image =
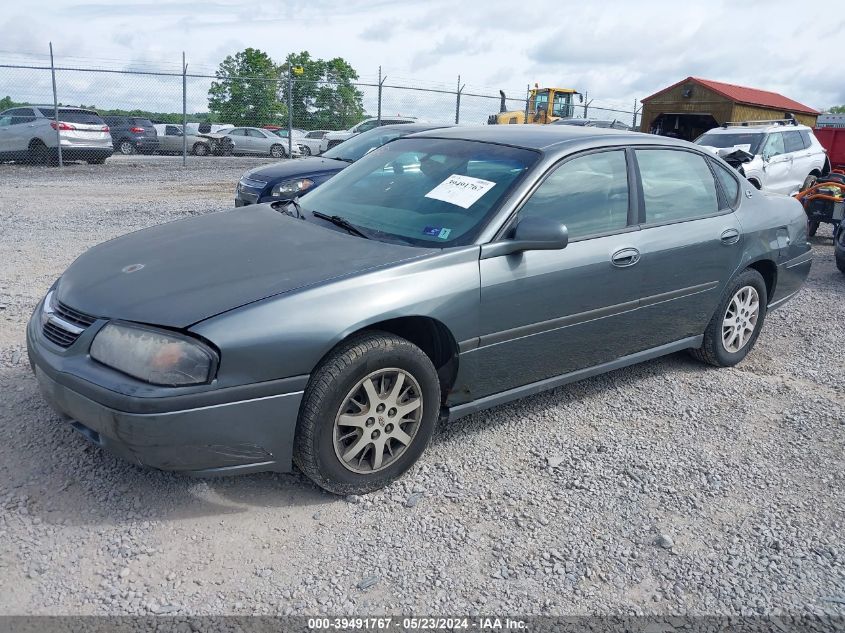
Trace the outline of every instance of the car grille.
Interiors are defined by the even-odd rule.
[[[73,309],[58,301],[54,307],[54,311],[43,327],[43,333],[46,338],[60,347],[66,348],[73,344],[86,328],[95,322],[96,318]]]

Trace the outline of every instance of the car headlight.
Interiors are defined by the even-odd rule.
[[[104,326],[96,335],[90,349],[90,357],[105,365],[148,383],[167,386],[179,386],[206,383],[213,377],[217,362],[217,355],[210,348],[199,341],[186,336],[141,326],[112,322]]]
[[[284,181],[273,186],[271,190],[271,196],[293,196],[301,194],[313,186],[313,181],[308,179],[296,179]]]

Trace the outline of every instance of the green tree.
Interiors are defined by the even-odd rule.
[[[4,111],[4,110],[22,105],[26,105],[25,103],[19,102],[14,101],[10,96],[4,96],[0,101],[0,111]]]
[[[829,112],[835,114],[845,114],[845,105],[842,105],[838,106],[830,107]]]
[[[280,69],[265,52],[253,48],[248,48],[231,56],[227,56],[220,65],[216,73],[217,78],[211,85],[209,92],[209,110],[219,121],[239,125],[251,125],[258,126],[271,123],[281,125],[286,121],[287,112],[284,103],[280,98]]]
[[[349,127],[360,121],[364,117],[363,94],[355,85],[358,75],[352,66],[342,58],[336,58],[329,60],[315,59],[306,51],[288,56],[281,69],[285,77],[291,67],[303,69],[301,74],[293,73],[292,100],[293,126],[308,129],[336,129]],[[283,89],[286,98],[287,85]]]

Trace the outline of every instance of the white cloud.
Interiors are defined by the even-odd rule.
[[[628,108],[636,100],[690,75],[774,90],[816,108],[845,103],[845,86],[830,69],[829,52],[839,49],[839,27],[817,19],[813,12],[796,10],[793,2],[770,0],[764,11],[750,3],[691,0],[685,3],[656,0],[592,3],[537,0],[520,5],[508,0],[457,2],[445,0],[398,4],[387,0],[292,0],[142,1],[119,4],[80,0],[34,0],[24,5],[9,5],[0,24],[0,64],[25,59],[24,52],[40,55],[29,59],[43,63],[49,39],[54,42],[58,62],[149,69],[157,64],[178,70],[185,49],[191,71],[211,74],[224,56],[247,46],[261,48],[280,61],[289,53],[307,49],[316,58],[344,57],[367,81],[374,81],[380,65],[390,82],[453,88],[459,73],[468,91],[496,96],[500,87],[513,97],[523,96],[526,84],[561,85],[588,92],[594,103]],[[178,109],[182,99],[167,80],[90,76],[67,86],[82,102],[108,106]],[[453,116],[453,97],[409,92],[391,96],[391,108],[438,118]],[[0,91],[15,97],[42,91],[46,83],[24,72],[0,70]],[[496,99],[465,101],[474,119],[499,108]],[[195,109],[203,109],[206,87],[197,80],[188,95]],[[367,92],[368,110],[374,98]]]

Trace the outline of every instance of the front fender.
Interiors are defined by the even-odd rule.
[[[408,316],[427,316],[443,323],[458,343],[477,337],[480,282],[478,263],[479,246],[445,250],[417,260],[314,286],[263,300],[211,318],[192,327],[191,331],[213,342],[221,352],[218,379],[221,386],[238,385],[309,374],[328,351],[351,334],[381,321]]]

